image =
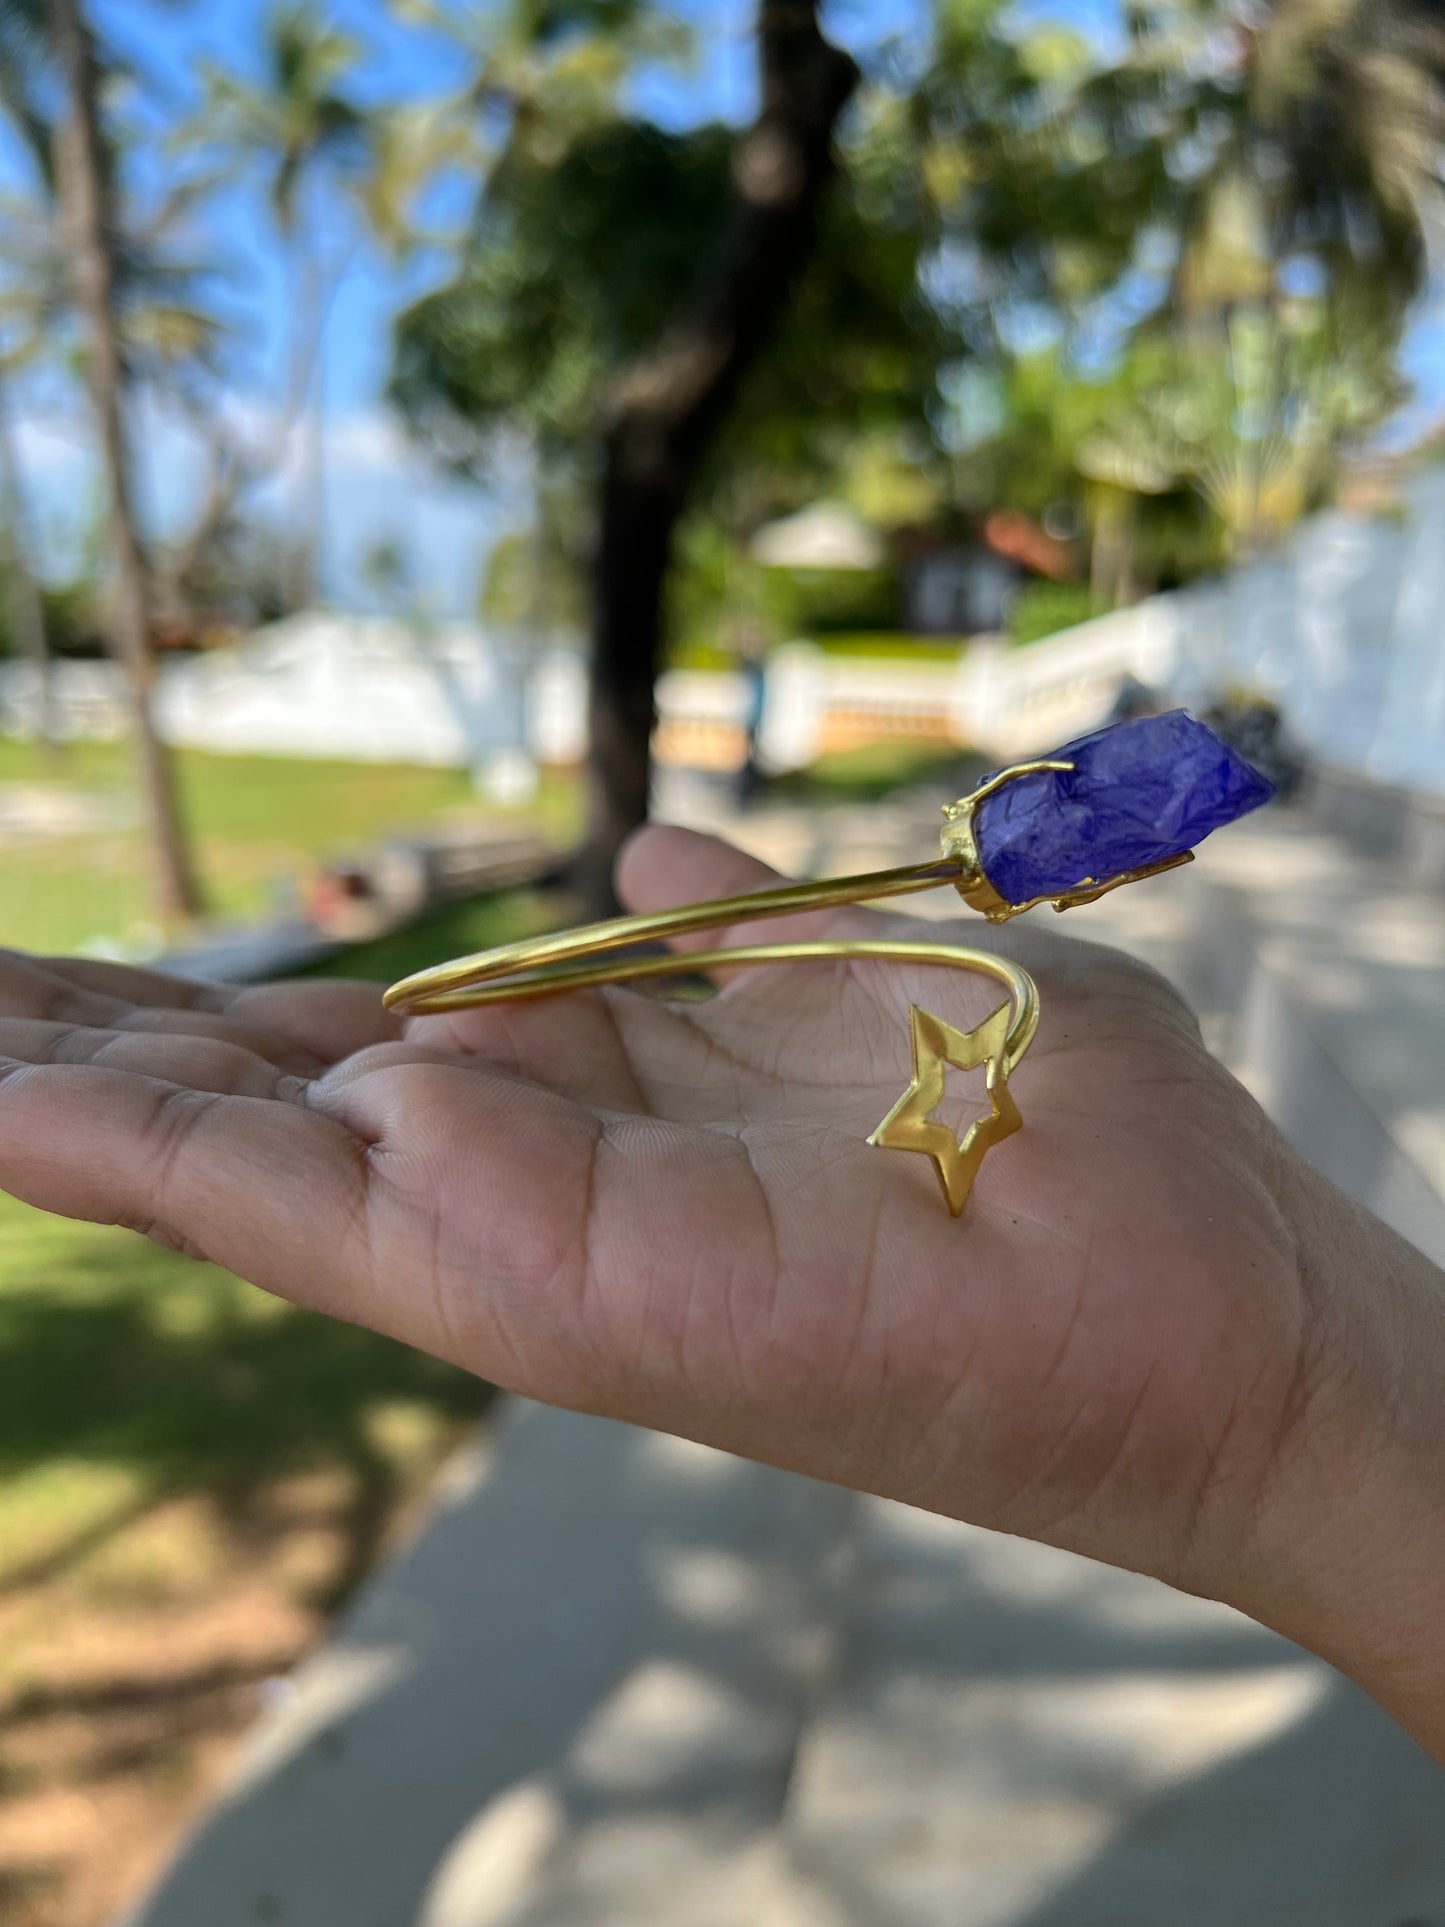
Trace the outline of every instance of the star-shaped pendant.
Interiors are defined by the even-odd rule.
[[[1006,1002],[973,1029],[964,1033],[916,1006],[910,1006],[913,1082],[867,1141],[880,1147],[924,1153],[933,1160],[950,1213],[961,1214],[986,1150],[1020,1128],[1022,1120],[1008,1088],[1006,1044],[1011,1006]],[[974,1122],[958,1142],[950,1126],[929,1117],[943,1097],[946,1069],[950,1065],[963,1071],[985,1066],[990,1113]]]

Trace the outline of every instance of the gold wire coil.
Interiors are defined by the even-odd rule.
[[[991,976],[1005,986],[1010,998],[970,1031],[959,1031],[917,1006],[909,1006],[913,1082],[868,1140],[875,1145],[924,1153],[932,1159],[950,1212],[961,1212],[985,1150],[1021,1125],[1007,1079],[1033,1039],[1040,1018],[1037,988],[1028,973],[1004,956],[963,947],[903,940],[850,938],[748,945],[588,962],[613,951],[780,916],[875,901],[948,885],[991,922],[1002,922],[1034,905],[1007,901],[990,882],[980,859],[975,831],[976,807],[1020,775],[1073,770],[1069,761],[1042,759],[1004,769],[944,811],[943,855],[929,862],[849,877],[790,883],[769,890],[617,918],[468,955],[412,974],[385,991],[385,1004],[407,1016],[547,997],[595,986],[747,966],[866,958],[933,965]],[[985,1069],[989,1111],[959,1139],[929,1115],[942,1097],[946,1067]],[[1190,858],[1185,855],[1101,881],[1085,877],[1074,890],[1046,899],[1060,910]]]
[[[1037,1029],[1039,1010],[1037,987],[1028,973],[1007,958],[963,947],[902,940],[845,939],[728,947],[621,960],[527,976],[510,975],[521,966],[501,962],[503,950],[479,954],[408,977],[385,994],[386,1003],[406,1015],[421,1015],[488,1004],[534,1000],[586,988],[682,974],[706,974],[716,969],[775,964],[868,958],[933,965],[991,975],[1010,992],[1010,1017],[1004,1045],[1010,1071],[1024,1054]],[[430,993],[421,990],[422,981],[447,972],[450,987]],[[602,923],[567,934],[582,937],[610,929]],[[466,968],[466,981],[457,983],[450,974]],[[503,982],[486,981],[507,973]]]
[[[555,994],[588,985],[706,969],[699,952],[625,960],[577,969],[578,960],[615,950],[778,916],[865,902],[957,883],[964,874],[961,859],[946,857],[933,862],[847,878],[808,881],[659,912],[633,914],[558,933],[526,939],[427,968],[396,983],[385,994],[384,1003],[407,1014],[425,1014],[482,1004]],[[785,953],[797,953],[798,959],[859,955],[857,942],[833,939],[824,944],[752,946],[705,954],[735,964],[789,960]]]
[[[384,994],[387,1006],[410,1016],[490,1004],[537,999],[607,984],[751,966],[866,958],[940,966],[990,976],[1005,987],[1010,998],[972,1031],[960,1032],[914,1005],[909,1013],[914,1079],[870,1138],[870,1144],[925,1153],[932,1159],[948,1209],[960,1214],[985,1151],[1022,1122],[1008,1090],[1008,1076],[1033,1040],[1039,1019],[1039,994],[1029,974],[1007,957],[956,946],[907,940],[850,938],[749,945],[628,957],[608,955],[620,949],[768,918],[909,894],[947,884],[964,891],[974,880],[965,857],[953,854],[922,864],[847,878],[798,883],[666,911],[638,914],[513,943],[431,967],[399,981]],[[949,1127],[932,1121],[948,1065],[984,1069],[989,1109],[958,1141]]]
[[[991,976],[1008,990],[1009,999],[972,1031],[961,1032],[913,1004],[909,1013],[914,1080],[868,1140],[876,1146],[922,1152],[932,1158],[948,1209],[960,1214],[985,1151],[1022,1122],[1008,1090],[1008,1077],[1034,1038],[1039,1019],[1038,989],[1029,974],[1007,957],[962,947],[908,940],[848,938],[725,947],[586,962],[581,960],[640,942],[836,904],[864,901],[958,881],[956,860],[900,870],[798,885],[656,914],[628,916],[538,939],[525,940],[417,972],[385,992],[386,1005],[412,1016],[498,1003],[538,999],[595,986],[758,965],[864,959],[932,965]],[[959,1141],[949,1127],[932,1121],[949,1063],[961,1069],[984,1068],[989,1110]]]

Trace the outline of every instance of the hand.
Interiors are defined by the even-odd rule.
[[[372,1326],[532,1396],[689,1435],[732,1451],[1092,1554],[1243,1605],[1368,1673],[1334,1633],[1340,1593],[1314,1601],[1319,1496],[1366,1433],[1355,1407],[1401,1396],[1388,1379],[1414,1282],[1393,1294],[1384,1327],[1340,1277],[1396,1243],[1300,1165],[1247,1095],[1205,1052],[1190,1014],[1158,976],[1115,954],[1047,932],[962,918],[950,930],[857,910],[765,925],[766,936],[905,933],[1006,947],[1040,979],[1043,1023],[1013,1082],[1025,1129],[988,1153],[963,1220],[944,1211],[929,1163],[864,1142],[908,1081],[908,1002],[967,1027],[996,1005],[997,986],[952,972],[878,961],[739,971],[711,1001],[678,1005],[615,989],[397,1023],[369,987],[323,982],[234,990],[93,963],[4,962],[0,983],[0,1182],[43,1209],[137,1227],[299,1303]],[[624,899],[647,909],[765,886],[771,873],[719,843],[660,829],[635,841],[620,873]]]

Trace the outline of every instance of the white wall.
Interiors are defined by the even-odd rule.
[[[1294,734],[1315,754],[1339,768],[1409,788],[1445,795],[1445,468],[1429,468],[1406,485],[1403,517],[1370,519],[1331,511],[1301,525],[1276,557],[1234,572],[1226,580],[1154,599],[1171,629],[1172,681],[1185,698],[1199,700],[1229,684],[1266,693],[1278,699]]]
[[[162,734],[177,744],[216,751],[483,768],[520,750],[546,763],[574,761],[583,753],[586,674],[580,656],[557,648],[532,659],[507,651],[470,624],[421,628],[384,619],[354,619],[307,613],[261,630],[237,647],[164,664],[157,678],[156,715]],[[54,705],[63,735],[116,738],[128,726],[123,680],[113,664],[63,662],[53,667]],[[39,711],[37,681],[28,663],[0,664],[0,729],[23,736],[36,733]]]
[[[1197,706],[1232,686],[1274,695],[1303,746],[1341,769],[1445,797],[1445,466],[1424,471],[1408,484],[1403,518],[1371,519],[1331,511],[1302,524],[1278,554],[1224,578],[1150,600],[1021,649],[983,640],[957,665],[831,658],[807,643],[787,645],[771,661],[760,752],[774,770],[802,767],[816,754],[829,713],[876,718],[880,731],[928,722],[930,733],[1010,758],[1039,752],[1104,720],[1121,676],[1128,674]],[[585,673],[580,655],[557,649],[526,665],[469,624],[419,631],[399,623],[315,615],[278,624],[232,650],[165,667],[157,695],[162,728],[176,742],[217,749],[481,767],[519,749],[547,763],[579,759],[585,730]],[[57,674],[64,727],[71,735],[119,735],[126,725],[122,685],[109,664],[64,664]],[[665,720],[735,724],[747,707],[740,677],[675,673],[660,680],[659,705]],[[0,664],[0,729],[33,734],[38,706],[28,665]]]

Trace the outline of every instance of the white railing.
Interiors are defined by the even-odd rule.
[[[1007,756],[1026,754],[1091,728],[1106,717],[1121,680],[1126,674],[1153,684],[1169,673],[1171,629],[1153,605],[1142,605],[1020,649],[991,638],[973,642],[956,664],[858,660],[831,657],[810,644],[790,644],[770,661],[761,745],[764,761],[775,770],[803,767],[828,749],[883,736],[907,736],[978,747]]]

